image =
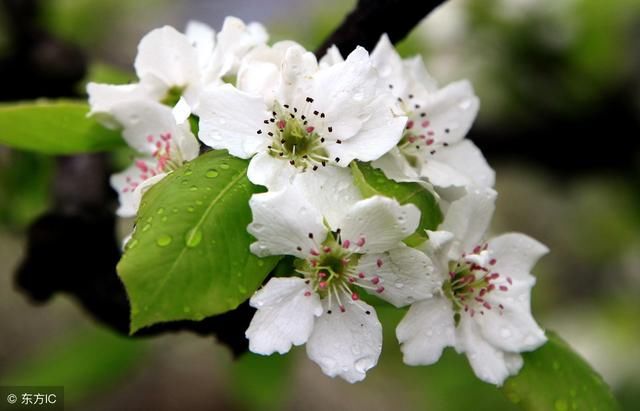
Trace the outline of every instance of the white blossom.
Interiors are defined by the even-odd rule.
[[[425,249],[434,262],[439,262],[442,290],[435,296],[413,304],[395,332],[401,344],[405,363],[412,365],[424,365],[436,363],[445,347],[452,346],[458,353],[465,353],[476,375],[484,381],[499,385],[510,375],[516,374],[522,366],[520,352],[533,350],[547,341],[543,332],[533,318],[530,311],[530,293],[536,279],[529,273],[537,260],[548,251],[547,247],[523,234],[509,233],[485,241],[484,236],[494,209],[495,191],[473,190],[461,199],[453,202],[439,231],[429,232],[430,240]]]
[[[431,261],[421,252],[404,246],[401,241],[414,232],[418,225],[420,214],[415,205],[399,205],[395,200],[378,196],[361,200],[347,170],[336,168],[318,178],[305,174],[299,175],[287,189],[254,195],[250,202],[254,220],[247,229],[257,240],[250,248],[258,256],[277,255],[294,255],[297,277],[273,278],[251,298],[250,304],[258,309],[246,333],[250,343],[250,350],[260,354],[285,353],[294,345],[306,344],[308,356],[329,376],[339,376],[350,382],[364,380],[367,370],[376,365],[381,350],[382,332],[374,308],[360,299],[359,289],[367,291],[399,307],[430,296],[439,284],[423,274],[433,268]]]
[[[199,139],[214,149],[226,149],[234,156],[251,159],[247,176],[253,183],[276,189],[286,186],[297,173],[316,171],[320,174],[325,166],[345,167],[354,159],[369,161],[377,159],[398,143],[406,120],[405,116],[396,114],[397,107],[391,94],[380,87],[379,78],[366,51],[359,47],[350,54],[345,61],[324,69],[319,69],[315,57],[298,45],[287,43],[275,46],[273,51],[260,51],[266,58],[248,57],[248,64],[259,64],[253,68],[241,67],[239,82],[244,91],[227,84],[204,92],[198,113],[200,117]]]

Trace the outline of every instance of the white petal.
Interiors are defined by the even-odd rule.
[[[215,32],[211,27],[204,23],[197,21],[188,21],[185,31],[185,34],[191,44],[195,49],[199,64],[201,68],[206,67],[212,57],[215,44]]]
[[[112,117],[111,112],[114,106],[124,102],[128,102],[134,100],[147,99],[152,99],[152,96],[144,94],[146,89],[138,84],[114,85],[106,84],[90,83],[86,86],[89,98],[89,103],[91,107],[90,115],[94,117],[104,125],[110,128],[116,128],[120,126]]]
[[[247,177],[253,184],[260,185],[267,187],[269,191],[279,190],[291,185],[295,177],[299,173],[296,167],[290,165],[288,162],[272,156],[266,152],[262,151],[255,155],[250,161],[247,172]]]
[[[416,56],[411,58],[410,58],[403,61],[405,75],[412,80],[412,84],[418,84],[428,92],[435,92],[438,88],[437,82],[428,72],[421,56]]]
[[[371,59],[374,66],[377,70],[385,85],[392,85],[394,95],[404,97],[407,93],[408,83],[408,79],[404,71],[404,66],[403,61],[388,37],[386,33],[382,35],[371,54]]]
[[[395,103],[388,94],[378,95],[370,101],[371,105],[368,120],[363,123],[359,131],[350,138],[342,140],[340,144],[328,138],[326,146],[332,159],[339,157],[341,165],[346,166],[354,159],[365,161],[375,161],[395,147],[401,138],[408,117],[394,114]],[[337,133],[332,137],[341,135]]]
[[[320,59],[319,64],[320,68],[324,68],[332,66],[336,64],[344,61],[344,58],[337,47],[338,46],[332,45],[327,51],[325,55]]]
[[[249,341],[249,348],[252,352],[264,355],[269,355],[275,352],[283,354],[289,351],[292,345],[298,346],[306,342],[311,334],[316,317],[322,315],[322,306],[319,298],[301,278],[271,278],[265,286],[254,294],[250,301],[250,306],[258,308],[245,334]]]
[[[402,245],[385,253],[373,254],[366,254],[359,259],[358,272],[364,272],[367,277],[376,279],[376,285],[383,287],[383,291],[378,292],[372,289],[370,292],[389,302],[397,307],[401,307],[431,297],[441,288],[442,278],[430,258],[421,251]],[[366,285],[371,286],[369,279]],[[353,285],[358,285],[360,280]]]
[[[110,184],[118,194],[119,198],[119,207],[116,214],[121,217],[131,217],[135,216],[138,210],[142,196],[148,188],[162,179],[167,173],[161,173],[154,176],[148,173],[144,173],[138,168],[135,163],[130,166],[121,172],[113,174],[110,179]],[[151,168],[157,167],[157,161],[153,158],[150,157],[146,158],[139,158],[135,161],[144,161]]]
[[[397,247],[399,242],[414,232],[419,224],[420,212],[414,204],[401,205],[393,199],[379,196],[375,196],[356,203],[345,213],[339,227],[332,227],[332,229],[341,228],[342,239],[356,243],[363,237],[366,243],[361,248],[361,253],[381,253]]]
[[[249,202],[253,215],[253,220],[247,229],[258,241],[251,245],[251,251],[258,256],[279,255],[292,255],[302,258],[306,258],[311,250],[324,241],[326,234],[320,213],[302,196],[293,189],[289,188],[284,190],[253,195]],[[308,237],[312,233],[313,239]]]
[[[424,178],[435,187],[441,188],[445,188],[453,186],[458,187],[463,187],[470,186],[472,183],[471,179],[462,171],[452,166],[444,161],[440,161],[430,158],[422,165],[420,172],[420,176]]]
[[[448,147],[443,147],[427,160],[425,166],[427,170],[435,162],[448,166],[453,172],[449,179],[443,169],[438,175],[434,175],[433,171],[427,171],[423,168],[423,176],[427,177],[431,183],[439,187],[458,186],[466,186],[473,185],[479,187],[492,187],[495,183],[495,173],[488,164],[481,152],[470,140],[463,140]]]
[[[351,383],[363,380],[366,376],[366,372],[377,364],[382,345],[382,328],[374,309],[366,303],[359,301],[347,303],[345,312],[334,309],[331,314],[325,313],[317,319],[314,329],[307,343],[307,353],[310,359],[317,363],[325,374],[332,377],[339,376]],[[323,303],[326,312],[329,308],[325,299]]]
[[[458,327],[458,338],[456,350],[461,353],[465,352],[473,370],[477,377],[486,382],[500,386],[508,376],[512,375],[516,371],[513,356],[493,346],[484,339],[478,328],[478,324],[474,321],[465,321],[470,318],[463,317]]]
[[[227,149],[230,154],[242,158],[248,158],[255,154],[261,146],[266,146],[267,142],[266,131],[257,132],[264,126],[263,121],[269,118],[269,114],[264,103],[260,97],[247,94],[228,84],[209,89],[202,94],[201,101],[197,113],[200,117],[200,124],[199,137],[202,142],[215,149]]]
[[[480,243],[489,225],[495,209],[495,204],[496,192],[491,189],[472,189],[463,197],[459,200],[453,202],[448,209],[443,222],[440,226],[439,230],[452,232],[455,237],[450,250],[450,257],[457,260],[463,252],[469,252]]]
[[[413,167],[411,167],[405,158],[400,152],[398,148],[395,147],[378,159],[372,162],[373,167],[381,169],[387,178],[391,179],[398,182],[415,182],[419,177],[419,175]]]
[[[426,118],[429,122],[428,129],[434,133],[432,136],[436,143],[446,143],[451,144],[461,140],[468,132],[477,114],[479,107],[479,100],[475,95],[471,84],[466,80],[452,83],[434,93],[426,95],[426,100],[422,102],[419,113],[428,113]],[[417,122],[423,123],[424,119],[420,117],[413,119]]]
[[[148,85],[157,92],[165,92],[173,87],[188,88],[198,88],[200,84],[200,72],[198,58],[196,51],[187,37],[170,26],[164,26],[149,33],[142,39],[138,47],[138,53],[134,65],[142,84]]]
[[[487,300],[494,304],[498,303],[499,301],[503,303],[504,309],[499,311],[496,304],[491,310],[484,310],[484,315],[476,316],[473,319],[478,322],[482,334],[486,340],[494,346],[504,351],[515,352],[530,351],[537,348],[546,342],[546,338],[543,331],[532,317],[529,306],[528,293],[527,295],[527,301],[516,304],[509,304],[506,297],[496,300],[487,298]],[[498,293],[501,291],[494,291],[493,293]]]
[[[489,248],[497,262],[492,269],[505,276],[509,276],[514,279],[525,280],[531,277],[530,273],[533,267],[540,258],[550,251],[546,246],[534,239],[526,235],[518,233],[507,233],[494,238],[489,241]]]
[[[325,113],[327,125],[333,128],[332,135],[345,141],[355,135],[360,129],[363,123],[370,119],[373,111],[376,107],[372,104],[380,91],[378,87],[378,74],[371,64],[368,54],[362,47],[358,47],[348,56],[345,62],[336,64],[318,71],[313,80],[313,88],[309,95],[314,99],[314,106],[320,111]]]
[[[184,97],[180,97],[180,98],[172,110],[173,115],[177,124],[181,124],[185,122],[190,117],[192,110],[191,106],[188,103]]]
[[[436,363],[442,354],[444,348],[455,345],[455,335],[454,314],[449,301],[440,296],[413,304],[396,329],[396,335],[400,343],[404,362],[409,365],[428,365]]]
[[[281,78],[276,98],[281,104],[287,104],[296,107],[302,107],[306,104],[306,98],[311,87],[312,76],[318,71],[318,64],[314,54],[307,51],[301,46],[291,46],[286,49],[281,64]]]

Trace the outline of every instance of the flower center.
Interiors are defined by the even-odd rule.
[[[443,283],[443,293],[452,303],[454,311],[454,319],[457,327],[461,318],[462,312],[467,313],[472,317],[478,312],[483,316],[485,310],[491,310],[495,308],[485,297],[496,290],[506,292],[512,283],[511,277],[505,277],[496,272],[492,272],[491,267],[495,265],[498,260],[490,257],[490,252],[487,248],[487,243],[474,248],[473,253],[462,255],[459,261],[449,261],[449,279]],[[501,312],[504,307],[498,303],[497,308]]]
[[[184,162],[181,152],[175,147],[171,133],[166,133],[162,134],[157,138],[152,135],[147,136],[147,142],[155,147],[152,155],[156,160],[155,164],[143,159],[139,159],[135,161],[135,165],[138,171],[137,175],[127,177],[125,187],[121,190],[124,192],[134,191],[142,182],[156,175],[173,171],[180,167]]]
[[[343,302],[348,300],[357,301],[361,298],[358,293],[351,288],[358,287],[373,290],[379,293],[384,292],[384,287],[380,284],[380,278],[376,276],[368,276],[364,273],[357,270],[358,262],[362,254],[362,248],[367,240],[361,236],[356,242],[340,239],[340,230],[338,229],[335,234],[330,232],[323,244],[318,244],[310,250],[307,259],[297,259],[295,263],[297,273],[305,277],[307,284],[311,285],[312,290],[323,299],[328,298],[328,308],[327,313],[331,315],[334,301],[341,312],[345,312],[346,308]],[[308,291],[304,294],[309,297],[312,292]],[[378,259],[378,266],[382,266],[382,261]],[[313,235],[309,232],[309,238],[313,239]],[[297,250],[302,251],[301,246]],[[367,310],[365,314],[370,314]]]
[[[309,168],[315,171],[321,166],[325,166],[329,160],[328,151],[324,148],[325,138],[321,135],[325,132],[332,133],[334,129],[326,123],[325,114],[313,108],[313,99],[307,96],[305,106],[298,108],[286,104],[282,107],[279,103],[275,104],[271,117],[263,121],[265,128],[257,130],[257,134],[267,133],[271,140],[268,149],[269,154],[287,161],[293,166],[303,171]],[[339,157],[333,161],[339,162]],[[335,141],[340,144],[340,140]]]

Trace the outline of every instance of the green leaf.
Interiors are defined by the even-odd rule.
[[[234,309],[251,295],[277,263],[280,258],[274,257],[261,259],[250,253],[249,246],[253,240],[246,229],[252,218],[248,202],[252,194],[260,190],[246,178],[247,161],[232,157],[221,151],[212,151],[201,156],[170,174],[144,194],[138,214],[135,231],[118,266],[118,272],[125,285],[131,304],[131,332],[158,322],[188,319],[197,320]]]
[[[0,143],[14,148],[50,154],[67,154],[107,150],[121,146],[125,144],[118,131],[110,130],[103,127],[93,119],[86,116],[89,111],[89,106],[85,102],[67,101],[38,101],[15,104],[0,104]]]
[[[404,242],[411,246],[415,246],[421,243],[427,239],[424,229],[435,230],[442,221],[443,218],[442,213],[434,196],[419,183],[399,183],[387,178],[381,170],[375,168],[368,163],[359,163],[355,161],[351,163],[351,168],[355,183],[363,196],[368,197],[379,195],[395,198],[401,204],[412,203],[421,211],[421,217],[419,225],[415,233],[406,239]]]
[[[240,409],[248,410],[275,411],[285,409],[288,399],[286,394],[293,381],[293,366],[294,356],[291,352],[284,355],[277,355],[263,356],[249,352],[244,354],[234,362],[231,374],[230,393],[235,402],[241,405]]]
[[[523,353],[524,366],[518,375],[507,380],[502,390],[509,399],[522,409],[530,411],[547,410],[563,411],[584,410],[608,411],[620,409],[610,389],[599,375],[591,368],[587,362],[571,349],[569,345],[554,333],[547,332],[549,341],[535,352]]]

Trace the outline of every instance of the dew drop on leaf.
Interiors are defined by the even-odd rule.
[[[169,245],[172,241],[172,237],[170,235],[166,234],[161,234],[156,240],[156,244],[161,247],[165,247]]]
[[[199,228],[195,228],[186,233],[185,242],[187,247],[192,248],[193,248],[197,246],[201,243],[202,237],[202,232]]]
[[[209,169],[205,174],[206,177],[209,178],[214,178],[218,176],[219,174],[219,172],[218,171],[214,169]]]

